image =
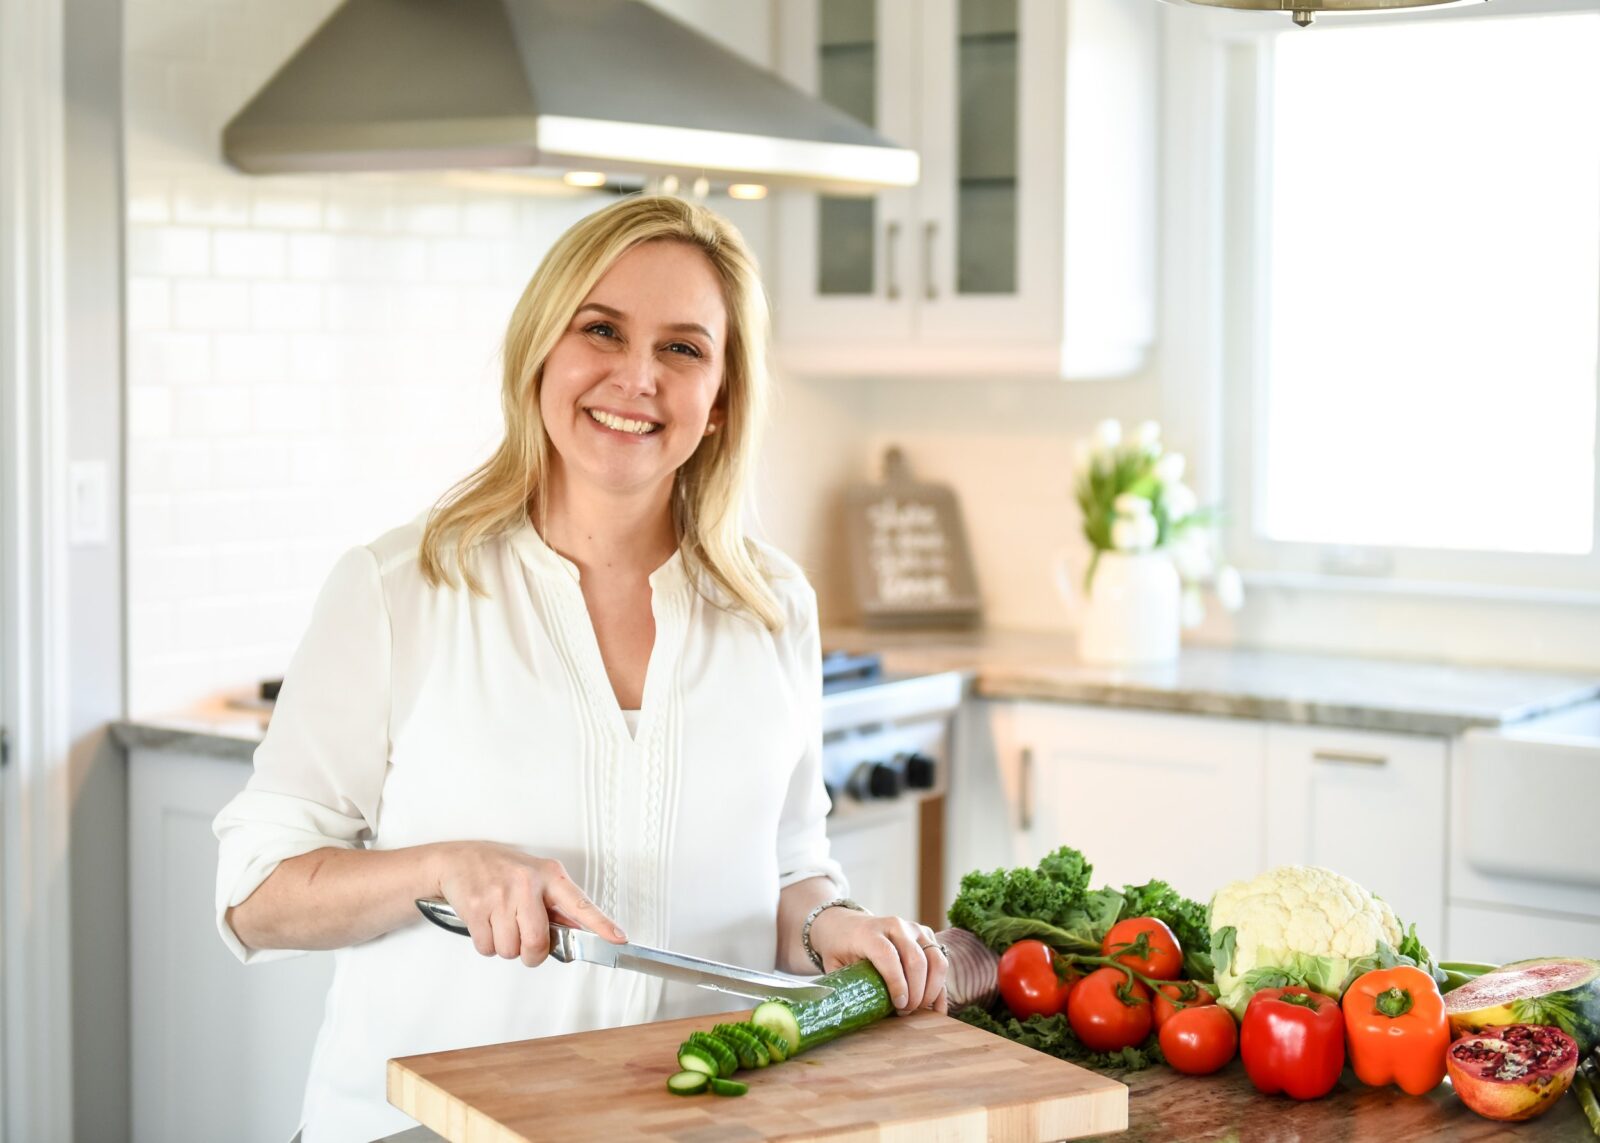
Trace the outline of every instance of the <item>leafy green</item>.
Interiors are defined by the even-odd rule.
[[[1093,1068],[1139,1070],[1164,1061],[1154,1033],[1140,1045],[1113,1052],[1096,1052],[1086,1048],[1069,1026],[1065,1015],[1033,1016],[1022,1022],[1008,1015],[997,1018],[980,1006],[972,1005],[954,1012],[955,1017],[971,1025],[1047,1054]]]
[[[1237,931],[1234,926],[1226,926],[1213,934],[1211,944],[1214,967],[1218,976],[1222,976],[1231,972],[1236,947]]]

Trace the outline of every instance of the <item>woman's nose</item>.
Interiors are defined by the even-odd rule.
[[[629,352],[617,363],[611,381],[623,396],[649,396],[654,394],[656,386],[655,370],[656,363],[651,353]]]

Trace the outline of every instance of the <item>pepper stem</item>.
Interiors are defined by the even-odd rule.
[[[1375,996],[1376,1011],[1390,1018],[1398,1018],[1409,1012],[1413,1006],[1413,999],[1409,990],[1392,987]]]

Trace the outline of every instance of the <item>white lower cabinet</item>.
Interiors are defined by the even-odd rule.
[[[1224,884],[1288,862],[1318,864],[1343,872],[1385,898],[1436,952],[1445,941],[1449,741],[1439,737],[1371,733],[1175,713],[1157,713],[1039,701],[990,701],[963,712],[962,746],[952,778],[948,882],[971,870],[1030,864],[1063,843],[1081,850],[1095,864],[1095,884],[1128,885],[1159,877],[1202,903]]]
[[[1266,723],[1266,864],[1320,864],[1347,875],[1387,901],[1405,924],[1415,923],[1424,943],[1436,952],[1444,931],[1449,742],[1442,738]]]
[[[213,906],[218,847],[210,826],[216,814],[246,784],[250,763],[152,750],[133,750],[130,759],[130,979],[132,994],[132,1140],[136,1143],[210,1143],[224,1139],[252,1143],[285,1143],[297,1129],[306,1076],[332,970],[331,954],[321,953],[245,967],[225,948],[217,932]]]
[[[1600,918],[1575,916],[1461,903],[1452,901],[1448,914],[1448,934],[1444,945],[1447,959],[1503,964],[1511,961],[1550,956],[1578,956],[1600,959]]]

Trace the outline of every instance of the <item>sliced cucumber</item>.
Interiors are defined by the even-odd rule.
[[[718,1062],[706,1048],[690,1042],[680,1045],[677,1055],[677,1061],[681,1070],[701,1072],[709,1077],[718,1077],[720,1070]]]
[[[743,1025],[759,1038],[767,1048],[774,1064],[784,1062],[788,1057],[787,1041],[769,1028],[763,1026],[752,1021]]]
[[[718,1065],[718,1075],[723,1078],[730,1076],[736,1071],[739,1065],[737,1054],[725,1040],[713,1034],[695,1030],[690,1036],[688,1043],[702,1048],[710,1053]]]
[[[764,1041],[743,1024],[718,1024],[713,1030],[716,1035],[733,1045],[739,1056],[741,1066],[748,1068],[760,1068],[768,1066],[771,1062],[770,1054],[766,1048]]]
[[[818,980],[834,986],[834,993],[820,1000],[796,1002],[768,1001],[755,1008],[752,1018],[754,1022],[782,1036],[792,1055],[865,1027],[889,1015],[893,1010],[886,985],[870,962],[863,960],[834,971]]]
[[[668,1091],[676,1095],[696,1095],[706,1091],[713,1078],[700,1071],[694,1070],[683,1070],[669,1077],[667,1081]]]
[[[708,1079],[709,1089],[718,1096],[741,1096],[747,1093],[748,1085],[739,1081],[716,1078]]]

